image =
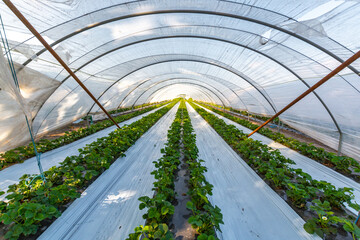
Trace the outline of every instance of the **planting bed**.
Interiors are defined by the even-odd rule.
[[[82,148],[99,138],[107,136],[117,128],[116,126],[112,126],[85,137],[66,145],[47,152],[41,155],[41,159],[42,165],[44,170],[48,170],[51,166],[56,166],[68,156],[74,155],[78,155],[79,153],[78,149]],[[0,171],[0,187],[1,191],[7,191],[9,186],[18,182],[19,182],[19,178],[25,174],[35,174],[39,173],[39,172],[35,156],[23,162],[9,167]],[[135,116],[126,121],[119,123],[119,126],[123,126],[127,124],[130,124],[156,111],[156,109],[147,112],[140,115]],[[0,196],[0,200],[4,200],[6,193],[5,195]]]
[[[167,130],[174,119],[177,105],[163,117],[145,134],[131,147],[124,153],[127,155],[116,160],[109,169],[105,172],[93,183],[84,192],[81,197],[74,202],[40,237],[39,239],[91,239],[95,238],[104,239],[125,239],[127,236],[135,227],[143,222],[142,216],[143,212],[138,211],[138,197],[152,194],[151,185],[154,180],[150,173],[154,168],[152,160],[161,156],[160,150],[165,144]]]
[[[280,151],[274,150],[258,141],[246,137],[244,133],[232,125],[228,125],[222,120],[198,106],[193,104],[192,106],[198,111],[234,150],[238,152],[255,171],[307,221],[303,228],[310,233],[316,233],[320,236],[326,239],[357,239],[360,235],[360,230],[354,223],[355,217],[344,210],[347,203],[354,208],[359,209],[358,205],[353,203],[353,196],[351,188],[337,188],[330,183],[313,179],[313,177],[300,169],[294,169],[289,166],[295,162],[281,155]]]
[[[360,229],[353,224],[355,216],[346,209],[358,210],[359,206],[354,201],[360,192],[359,184],[324,166],[259,134],[254,134],[252,138],[245,138],[250,130],[197,104],[181,101],[174,107],[176,102],[126,121],[120,130],[111,127],[57,149],[43,153],[43,160],[47,182],[43,184],[42,180],[31,175],[24,175],[18,184],[10,186],[7,195],[8,202],[0,202],[2,230],[7,239],[127,239],[131,240],[150,239],[181,239],[185,240],[244,239],[299,239],[357,239],[360,235]],[[1,171],[0,178],[8,171],[18,168],[18,174],[28,172],[26,166],[34,165],[31,173],[36,173],[36,163],[34,158]],[[349,184],[357,189],[346,188]]]
[[[124,156],[124,152],[131,146],[152,126],[175,105],[175,101],[159,110],[129,125],[110,133],[109,136],[100,138],[94,142],[79,150],[80,155],[67,157],[58,167],[53,167],[45,172],[46,182],[44,185],[42,180],[29,175],[24,175],[19,183],[9,187],[7,199],[7,203],[1,202],[0,206],[1,214],[0,219],[3,223],[2,228],[6,231],[5,238],[17,239],[21,236],[26,236],[38,234],[55,218],[59,217],[74,199],[80,197],[80,193],[96,179],[102,173],[119,157]]]
[[[111,126],[115,124],[110,120],[105,120],[96,123],[88,127],[78,129],[78,130],[70,132],[65,132],[64,135],[52,140],[42,139],[36,142],[38,152],[43,153],[58,148],[95,133]],[[35,156],[35,154],[32,143],[26,146],[22,146],[12,149],[0,154],[0,169],[10,166],[16,163],[20,163],[29,158]],[[127,114],[116,117],[113,119],[118,123],[119,123],[152,110],[164,105],[165,103],[160,103],[162,104],[155,105],[142,110]]]
[[[221,225],[222,233],[217,233],[221,239],[317,239],[317,236],[306,233],[302,226],[305,222],[299,217],[297,213],[266,184],[246,163],[211,127],[193,108],[189,107],[190,116],[193,123],[198,142],[199,152],[199,157],[205,160],[204,164],[209,169],[205,175],[208,180],[214,184],[213,195],[209,200],[218,206],[222,209],[224,225]]]
[[[342,174],[335,171],[326,166],[319,163],[297,152],[258,133],[256,133],[250,137],[253,139],[259,141],[274,149],[279,150],[282,155],[292,160],[293,160],[293,166],[301,169],[305,172],[309,174],[314,178],[318,180],[326,181],[338,188],[343,188],[345,187],[353,189],[354,199],[357,203],[360,203],[360,184]],[[248,134],[253,131],[223,116],[209,110],[210,109],[202,108],[209,112],[210,112],[227,123],[235,126],[246,134]],[[356,215],[358,211],[346,205],[349,211]]]
[[[280,130],[278,127],[278,117],[275,120],[263,127],[268,129],[275,133],[278,132],[282,134],[288,138],[292,138],[304,143],[311,144],[319,148],[323,148],[326,152],[337,153],[336,150],[328,146],[309,136],[302,133],[295,129],[294,129],[282,122],[281,121]],[[251,114],[249,119],[247,115],[247,112],[234,109],[230,108],[225,108],[225,113],[236,117],[242,119],[246,120],[255,125],[259,126],[267,120],[270,118],[258,115]],[[203,106],[207,106],[211,107],[208,109],[215,109],[224,112],[223,107],[211,105],[207,103],[197,102]]]
[[[153,198],[146,196],[139,198],[141,202],[139,208],[149,210],[143,216],[146,221],[146,225],[141,225],[135,228],[135,232],[129,235],[129,240],[148,239],[176,239],[190,240],[195,239],[201,240],[210,239],[208,240],[217,239],[215,230],[220,230],[219,226],[222,222],[222,214],[217,206],[213,207],[207,197],[211,195],[213,186],[206,180],[204,174],[208,170],[202,164],[203,160],[197,160],[198,156],[198,150],[196,146],[196,139],[184,101],[183,100],[168,133],[168,141],[165,148],[161,150],[164,154],[159,160],[154,162],[156,170],[151,173],[155,176],[154,188],[155,194]],[[182,188],[176,187],[175,179],[180,177],[181,172],[189,175],[188,180],[183,182]],[[189,197],[185,199],[178,195],[182,192]],[[188,224],[192,226],[193,230],[189,229]],[[176,214],[181,219],[175,219]],[[182,169],[177,168],[181,163]]]
[[[302,154],[324,165],[332,168],[342,174],[347,176],[360,183],[360,165],[357,161],[352,158],[344,156],[338,156],[334,153],[325,151],[323,148],[319,148],[310,144],[302,142],[292,138],[285,137],[283,134],[274,132],[268,129],[264,128],[257,132],[261,134],[270,138],[275,141],[280,143],[292,149],[297,151]],[[206,105],[201,106],[209,109],[220,115],[225,117],[248,128],[249,129],[254,130],[259,126],[246,120],[235,117],[227,113],[217,110]]]

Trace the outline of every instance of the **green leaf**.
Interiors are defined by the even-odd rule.
[[[146,206],[146,204],[145,203],[141,203],[139,206],[140,211],[141,210],[145,208]]]
[[[157,230],[154,234],[154,239],[160,239],[163,235],[163,233],[159,230]]]
[[[49,215],[53,215],[57,213],[58,210],[54,207],[49,207],[47,211],[47,212]]]
[[[202,234],[198,236],[197,239],[198,240],[208,240],[208,236],[206,234]]]
[[[5,215],[4,213],[1,217],[1,219],[5,225],[7,225],[11,223],[12,221],[12,220],[9,215],[5,213]]]
[[[356,210],[356,211],[360,211],[360,205],[355,203],[349,203],[349,206]]]
[[[20,236],[23,232],[23,227],[20,225],[18,224],[14,226],[13,231],[13,236]]]
[[[311,234],[312,234],[316,231],[315,230],[314,224],[310,222],[306,222],[303,227],[304,227],[305,231]]]
[[[191,210],[196,210],[196,208],[192,201],[188,201],[186,204],[186,207]]]
[[[45,219],[45,218],[44,214],[40,213],[38,213],[36,214],[34,219],[38,221],[41,221]]]
[[[320,228],[316,228],[315,231],[316,234],[322,238],[324,237],[324,233]]]
[[[168,226],[165,224],[160,224],[159,227],[160,230],[165,233],[168,232]]]
[[[347,222],[343,225],[343,229],[348,232],[353,232],[354,230],[354,228],[352,224],[348,222]]]
[[[6,239],[10,239],[13,235],[13,231],[11,230],[10,230],[5,234],[4,238]]]
[[[167,206],[163,206],[161,209],[161,213],[162,215],[166,215],[169,211],[169,208]]]
[[[202,226],[203,222],[200,220],[195,216],[191,216],[188,220],[188,222],[192,225],[194,225],[198,227]]]
[[[26,211],[25,214],[25,218],[28,219],[35,217],[34,216],[34,212],[30,211]]]
[[[150,232],[148,231],[152,230],[152,227],[148,225],[147,225],[143,227],[142,231],[146,232]]]
[[[360,228],[355,225],[354,226],[354,233],[357,238],[360,238]]]

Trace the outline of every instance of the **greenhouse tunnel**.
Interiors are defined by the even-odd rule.
[[[8,190],[10,185],[18,183],[26,168],[17,167],[33,160],[32,172],[46,182],[41,163],[46,171],[52,166],[58,166],[67,157],[80,154],[77,150],[101,137],[110,136],[111,122],[123,117],[121,128],[125,128],[145,115],[172,105],[174,99],[179,101],[145,134],[124,154],[131,161],[131,149],[152,133],[148,144],[159,150],[138,174],[152,168],[152,162],[161,157],[159,149],[169,140],[173,119],[177,119],[176,109],[182,109],[182,135],[185,130],[187,112],[192,124],[200,159],[204,159],[207,168],[206,179],[214,180],[214,196],[206,200],[221,207],[224,223],[213,227],[214,239],[313,239],[339,236],[323,225],[309,221],[293,210],[298,202],[287,205],[287,200],[275,204],[286,213],[290,223],[278,222],[286,228],[297,229],[297,236],[286,238],[286,229],[282,235],[269,225],[260,233],[252,229],[251,220],[232,219],[230,202],[217,203],[217,195],[232,194],[229,198],[241,197],[235,187],[231,193],[224,191],[226,179],[216,180],[216,176],[229,171],[253,171],[251,163],[235,166],[246,154],[237,149],[234,142],[247,141],[244,137],[232,142],[215,127],[224,124],[232,124],[243,134],[250,134],[255,128],[274,115],[341,65],[346,64],[344,68],[259,131],[252,138],[268,146],[272,155],[274,151],[295,162],[286,165],[296,166],[316,179],[329,182],[337,188],[346,187],[354,189],[351,199],[360,201],[360,59],[345,64],[360,51],[360,2],[356,0],[281,1],[277,0],[103,0],[48,0],[40,1],[2,0],[0,4],[1,29],[0,84],[0,157],[3,169],[0,173],[0,191]],[[112,233],[103,235],[82,235],[83,226],[66,230],[73,235],[55,234],[54,228],[64,229],[58,221],[67,217],[66,213],[80,200],[73,197],[74,202],[46,231],[25,233],[25,226],[17,236],[13,227],[9,230],[15,237],[31,235],[44,239],[126,239],[136,226],[145,224],[138,218],[128,221],[136,225],[124,225]],[[93,99],[68,70],[63,66],[8,4],[13,4],[90,92]],[[341,222],[347,234],[336,239],[356,239],[360,232],[355,223],[351,224],[353,231],[347,230],[345,221],[323,220],[333,227]],[[207,160],[215,149],[219,155],[218,162],[227,155],[229,168],[223,168]],[[59,135],[66,142],[45,151],[41,141],[54,141]],[[341,207],[352,213],[350,219],[356,218],[358,210],[348,200]],[[205,114],[213,113],[225,121],[212,127],[212,119]],[[76,130],[80,128],[93,129],[102,121],[109,121],[100,130]],[[254,173],[260,180],[269,176],[255,167]],[[281,189],[275,183],[271,183],[265,194]],[[7,220],[0,211],[3,231],[8,231]],[[240,224],[245,224],[253,235],[241,232]],[[285,184],[284,194],[294,190],[294,185]],[[133,166],[123,164],[130,176]],[[229,177],[235,185],[243,180]],[[157,133],[154,129],[160,122],[163,127]],[[253,186],[247,193],[258,194]],[[316,199],[308,194],[300,199]],[[52,151],[53,162],[46,163]],[[161,230],[164,235],[176,230]],[[143,181],[154,182],[150,175]],[[138,206],[126,206],[136,212]],[[110,168],[102,174],[96,173],[99,180]],[[197,228],[196,236],[204,234]],[[289,195],[286,199],[295,199],[294,195]],[[115,120],[107,119],[109,113]],[[57,150],[67,145],[69,149]],[[309,208],[309,203],[299,208]],[[261,155],[250,159],[262,159]],[[263,234],[275,234],[273,238]],[[250,174],[246,181],[254,177]],[[266,199],[276,199],[270,195]]]

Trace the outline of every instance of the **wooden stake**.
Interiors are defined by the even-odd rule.
[[[266,125],[281,114],[294,105],[310,93],[314,91],[317,88],[330,79],[342,70],[360,57],[360,51],[354,54],[354,55],[344,62],[331,72],[318,82],[298,97],[269,119],[247,136],[248,137],[249,137]]]

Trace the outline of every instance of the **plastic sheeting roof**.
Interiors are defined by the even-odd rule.
[[[261,114],[272,115],[283,107],[360,49],[360,1],[270,0],[266,1],[166,0],[114,1],[65,0],[24,1],[13,0],[14,4],[54,48],[76,73],[81,80],[107,109],[111,109],[173,98],[180,94],[186,94],[194,99],[220,104]],[[39,136],[69,123],[91,112],[100,111],[96,105],[2,2],[0,9],[13,59],[17,63],[21,92],[31,114],[33,131]],[[358,159],[360,152],[360,103],[360,61],[358,60],[286,112],[280,116],[282,120],[293,127],[336,149],[338,149],[340,134],[343,140],[343,152]],[[2,99],[0,118],[1,125],[6,121],[6,128],[0,136],[0,151],[27,140],[25,129],[19,127],[21,107],[7,107],[13,97],[0,95]],[[11,127],[9,121],[9,115],[19,119]],[[1,78],[0,83],[10,80]]]

